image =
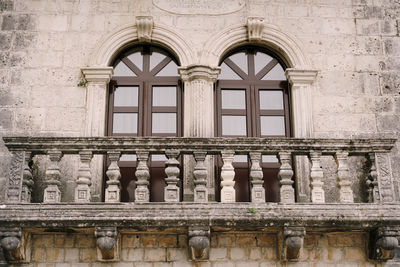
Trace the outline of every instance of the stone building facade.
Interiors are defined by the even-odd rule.
[[[323,266],[400,266],[399,240],[400,236],[400,144],[397,140],[400,135],[400,2],[396,0],[114,0],[0,0],[0,224],[0,266],[60,267],[191,266]],[[170,85],[174,80],[179,95],[174,105],[156,109],[155,100],[139,99],[137,106],[110,111],[116,101],[112,86],[127,86],[118,79],[118,65],[122,61],[137,84],[138,95],[145,94],[151,79],[144,74],[146,65],[155,81]],[[250,56],[244,68],[234,55],[258,55],[268,55],[282,70],[280,78],[266,78],[252,68]],[[281,108],[262,109],[261,91],[268,91],[267,80],[286,86],[287,98]],[[176,115],[176,132],[167,138],[163,129],[157,137],[148,137],[147,128],[166,124],[152,117],[156,112]],[[245,90],[246,102],[245,113],[222,107],[223,90]],[[116,133],[110,126],[118,112],[138,116],[135,130],[128,136]],[[156,182],[151,159],[154,154],[164,154],[161,201],[154,201]],[[175,64],[176,79],[161,80],[156,71],[151,72],[151,55],[158,54],[164,56],[152,66]],[[231,70],[242,78],[255,72],[247,89],[233,81],[228,89],[221,87],[228,69],[224,64],[238,67]],[[263,161],[265,156],[274,158],[270,166],[275,166],[275,201],[268,201],[269,187]],[[283,133],[263,134],[263,117],[276,116],[285,121]],[[119,157],[129,155],[134,157],[133,187],[124,184],[123,162]],[[237,166],[240,156],[246,156],[245,201],[238,200],[240,171]],[[225,129],[223,119],[232,115],[245,117],[247,127],[244,135],[238,134],[239,120]],[[148,57],[150,62],[133,60],[133,54]],[[272,71],[266,60],[257,71]]]

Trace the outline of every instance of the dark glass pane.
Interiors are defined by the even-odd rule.
[[[242,80],[242,78],[238,75],[228,66],[224,63],[222,63],[221,66],[221,73],[218,78],[220,79],[227,80]]]
[[[152,105],[155,106],[172,106],[172,107],[176,106],[176,100],[177,96],[176,91],[176,86],[153,86],[153,91],[152,93],[153,101]]]
[[[261,135],[264,136],[285,136],[285,124],[284,117],[282,116],[262,116],[260,117],[261,125]]]
[[[248,63],[247,58],[248,60],[247,54],[243,53],[245,52],[239,52],[241,53],[237,53],[229,57],[233,62],[241,68],[241,70],[247,74],[248,74]]]
[[[124,62],[120,61],[114,68],[114,76],[136,76],[134,72],[128,68],[128,67]]]
[[[283,93],[281,90],[261,90],[259,91],[260,105],[260,109],[263,110],[267,109],[272,110],[284,110]]]
[[[279,64],[278,64],[261,79],[263,80],[286,80],[286,77],[283,69],[281,65]]]
[[[247,136],[247,131],[246,116],[224,116],[226,115],[222,116],[222,135],[228,135],[243,136]]]
[[[114,113],[113,116],[113,133],[123,133],[136,134],[137,132],[137,124],[138,114],[136,113]]]
[[[152,133],[176,133],[176,113],[153,113],[152,116]]]
[[[224,89],[220,91],[222,92],[221,93],[222,109],[246,109],[246,99],[245,90],[230,90]]]
[[[138,95],[139,87],[137,86],[133,86],[131,87],[116,87],[115,91],[114,92],[114,106],[120,107],[123,106],[130,106],[137,107],[138,105]]]

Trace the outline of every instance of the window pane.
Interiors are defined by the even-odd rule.
[[[176,106],[176,97],[177,99],[176,91],[176,87],[174,86],[153,86],[153,93],[152,97],[153,97],[152,105],[155,106],[172,106],[172,107]]]
[[[136,161],[137,158],[136,155],[132,154],[122,154],[119,160],[120,161]]]
[[[242,78],[238,75],[228,66],[224,63],[222,63],[221,66],[221,73],[218,78],[220,79],[231,80],[242,80]]]
[[[150,56],[150,71],[162,61],[166,56],[160,53],[156,52],[152,52],[152,54]]]
[[[114,106],[134,106],[134,107],[138,106],[138,86],[133,86],[135,87],[117,87],[114,93]]]
[[[128,67],[124,62],[120,61],[114,68],[114,76],[136,76],[134,72],[128,68]]]
[[[262,162],[265,163],[277,163],[279,162],[277,156],[273,155],[262,155]]]
[[[284,117],[282,116],[262,116],[260,117],[261,125],[261,135],[264,136],[269,136],[267,135],[274,136],[285,136],[285,124]]]
[[[245,90],[229,90],[223,89],[221,91],[222,109],[246,109],[246,101]]]
[[[261,79],[263,80],[286,80],[286,75],[285,77],[284,71],[281,65],[279,64],[278,64]]]
[[[138,67],[141,71],[143,67],[143,57],[141,53],[142,52],[136,52],[128,56],[128,59],[137,66],[135,67]]]
[[[137,117],[138,117],[137,113],[114,113],[113,116],[113,133],[137,133]]]
[[[246,54],[243,52],[239,53],[238,53],[231,56],[228,58],[230,59],[237,65],[247,74],[248,74],[248,69],[247,54]]]
[[[256,52],[255,57],[254,55],[255,65],[255,74],[256,74],[270,62],[273,58],[266,54],[261,52]]]
[[[152,133],[176,133],[176,113],[153,113],[152,116]]]
[[[283,97],[283,92],[280,90],[261,90],[259,91],[260,103],[260,109],[280,110],[284,110]]]
[[[222,116],[222,135],[230,135],[243,136],[247,136],[246,116]]]
[[[154,76],[179,76],[177,69],[178,68],[177,64],[173,61],[171,61],[162,69]]]

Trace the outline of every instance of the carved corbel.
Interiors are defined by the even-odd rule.
[[[23,235],[21,229],[22,228],[2,228],[0,231],[0,244],[3,250],[5,258],[9,262],[23,262],[28,260],[27,257],[30,253],[26,252],[27,248],[26,244],[28,238],[28,234]]]
[[[247,19],[247,23],[248,37],[249,41],[260,41],[262,38],[262,34],[264,26],[264,19],[260,17],[250,17]]]
[[[119,256],[119,248],[118,231],[116,227],[96,227],[95,232],[95,236],[97,239],[97,250],[98,260],[103,261],[109,261],[118,260]]]
[[[281,251],[280,256],[282,260],[289,261],[294,261],[298,260],[300,255],[300,251],[303,246],[304,237],[306,232],[304,227],[284,227],[281,240],[281,247],[280,245]]]
[[[188,234],[189,252],[190,258],[195,261],[208,260],[209,258],[210,236],[210,228],[207,226],[192,226],[190,227],[189,228]]]
[[[152,33],[153,29],[153,18],[150,16],[137,16],[136,19],[136,24],[138,37],[139,41],[148,42],[152,41],[151,40]]]
[[[395,252],[395,250],[399,245],[398,237],[400,236],[399,228],[385,227],[380,227],[370,233],[370,255],[369,255],[371,259],[383,261],[393,259]]]

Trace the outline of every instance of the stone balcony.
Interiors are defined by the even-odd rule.
[[[105,260],[114,258],[113,250],[119,233],[127,230],[144,231],[151,229],[188,229],[190,253],[193,260],[206,259],[208,254],[198,252],[208,248],[210,231],[282,231],[282,259],[295,259],[306,231],[357,231],[370,232],[372,245],[370,257],[381,260],[391,258],[399,236],[400,216],[400,206],[395,203],[395,195],[390,164],[390,151],[397,140],[391,139],[335,139],[191,138],[135,138],[101,137],[86,138],[42,137],[5,137],[3,141],[12,155],[6,191],[6,202],[0,206],[0,237],[3,247],[8,251],[10,259],[17,261],[24,258],[22,247],[24,233],[32,231],[74,231],[78,229],[94,229],[100,251],[99,257]],[[123,154],[133,154],[137,155],[135,202],[120,203],[119,172],[118,161]],[[279,160],[280,199],[278,203],[264,202],[263,173],[259,163],[263,155],[275,155]],[[62,157],[69,154],[79,155],[79,168],[77,172],[74,202],[61,202],[60,180],[61,174],[59,163]],[[164,202],[150,202],[149,184],[150,178],[148,161],[151,154],[166,154]],[[108,178],[105,191],[105,202],[91,202],[91,188],[92,177],[90,165],[94,155],[107,155],[110,163],[106,173]],[[250,160],[250,202],[235,202],[235,170],[232,164],[234,155],[247,155]],[[296,202],[294,184],[296,169],[291,166],[297,157],[308,158],[310,197],[310,202]],[[181,177],[178,156],[193,156],[195,164],[193,171],[194,182],[193,201],[180,201],[179,177]],[[205,163],[207,155],[219,155],[222,160],[220,192],[221,202],[208,201],[207,178],[209,174]],[[362,182],[367,202],[355,203],[349,161],[353,156],[367,158],[367,175]],[[325,196],[324,174],[321,168],[321,159],[324,155],[333,157],[337,165],[337,180],[338,194],[335,203],[326,203]],[[35,180],[30,167],[32,158],[44,155],[48,157],[42,203],[30,203],[32,191]]]

